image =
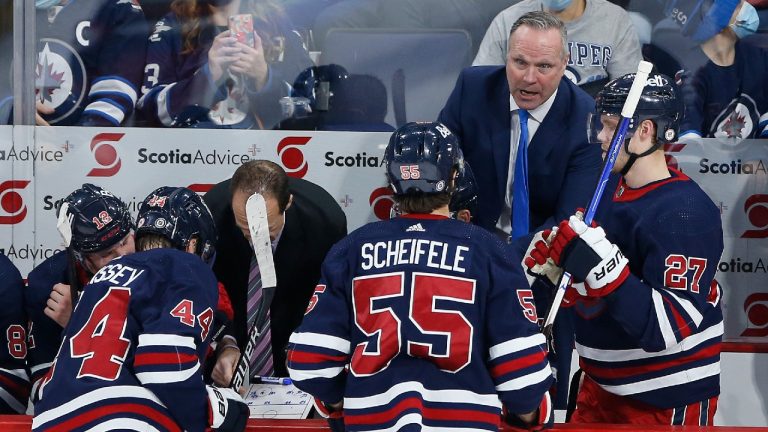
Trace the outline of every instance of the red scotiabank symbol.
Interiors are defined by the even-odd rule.
[[[9,180],[0,183],[0,224],[9,225],[16,224],[24,220],[27,214],[27,208],[23,201],[22,196],[15,189],[24,189],[31,182],[27,180]]]
[[[213,188],[214,184],[193,183],[193,184],[188,185],[187,188],[201,195],[206,193],[211,189]]]
[[[744,303],[744,309],[748,322],[748,326],[741,335],[747,337],[763,337],[768,336],[768,293],[753,293],[747,297]]]
[[[679,153],[682,149],[686,147],[686,144],[676,143],[668,143],[664,144],[665,158],[668,166],[675,169],[680,170],[677,159],[670,153]]]
[[[372,191],[369,200],[371,206],[376,217],[381,220],[390,219],[391,215],[390,214],[394,201],[392,197],[393,193],[392,189],[387,187],[381,187]]]
[[[306,174],[308,170],[308,164],[305,159],[302,151],[298,146],[306,145],[310,141],[311,137],[304,137],[290,136],[284,138],[278,143],[277,150],[278,155],[288,175],[297,178],[303,178]]]
[[[756,229],[746,230],[741,236],[741,238],[764,238],[768,237],[768,195],[764,194],[757,194],[751,196],[745,200],[744,207],[744,211],[749,221]]]
[[[96,161],[100,166],[91,170],[87,175],[90,177],[110,177],[116,174],[121,169],[121,160],[114,145],[126,134],[123,133],[99,133],[91,140],[90,147],[91,151]]]

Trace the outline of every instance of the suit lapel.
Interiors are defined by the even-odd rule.
[[[571,93],[565,77],[561,79],[555,101],[550,110],[539,127],[533,139],[529,145],[528,154],[529,172],[549,172],[549,166],[546,162],[551,152],[556,148],[557,144],[564,140],[563,136],[568,132],[566,120],[569,114],[569,108],[571,105]]]
[[[495,195],[503,197],[507,195],[506,186],[509,167],[510,151],[511,128],[509,99],[510,95],[508,82],[502,68],[501,78],[498,86],[494,90],[493,97],[489,98],[490,109],[488,111],[490,117],[488,120],[491,125],[490,132],[490,137],[495,168],[496,177],[495,182],[497,189]]]

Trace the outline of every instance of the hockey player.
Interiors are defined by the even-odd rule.
[[[36,0],[37,9],[36,34],[38,41],[38,52],[35,73],[35,98],[38,114],[37,125],[118,126],[125,123],[126,118],[131,114],[136,103],[146,52],[148,26],[141,8],[136,0],[90,0],[86,2],[70,0]]]
[[[48,370],[62,340],[61,332],[69,320],[73,307],[72,290],[78,292],[95,273],[114,258],[134,252],[133,220],[125,203],[110,192],[92,184],[84,184],[63,200],[68,204],[71,221],[72,240],[68,250],[58,252],[34,268],[28,275],[28,287],[24,294],[24,304],[29,321],[28,330],[30,341],[27,360],[32,374],[32,382],[36,383]]]
[[[249,410],[238,394],[232,390],[207,386],[203,383],[201,366],[210,338],[210,328],[217,303],[217,281],[210,267],[216,236],[212,216],[198,195],[186,188],[161,187],[148,196],[140,205],[138,218],[137,245],[140,252],[114,260],[94,275],[79,301],[54,364],[35,395],[35,414],[32,427],[37,431],[59,428],[63,430],[118,429],[175,431],[202,431],[211,428],[229,431],[243,431]]]
[[[4,330],[0,335],[0,414],[22,414],[26,412],[30,388],[29,379],[25,363],[27,348],[25,327],[27,319],[23,309],[18,306],[22,303],[22,299],[24,286],[22,278],[18,270],[6,256],[0,253],[0,296],[3,300],[4,307],[0,311],[0,328]]]
[[[525,261],[535,272],[552,275],[553,263],[573,275],[574,285],[567,291],[566,302],[573,307],[577,349],[584,376],[572,418],[573,422],[692,425],[711,425],[719,396],[719,360],[723,330],[720,289],[714,277],[723,248],[723,236],[719,211],[709,197],[686,174],[667,167],[662,145],[675,140],[681,115],[681,100],[675,83],[665,75],[653,74],[647,81],[630,128],[631,137],[624,142],[615,163],[613,195],[604,198],[595,218],[601,226],[586,226],[577,215],[559,224],[554,235],[544,234],[551,242],[539,241]],[[599,116],[592,123],[591,138],[599,140],[605,156],[634,77],[630,74],[610,82],[596,96],[596,111]]]
[[[317,398],[320,407],[342,413],[347,430],[384,430],[461,428],[465,430],[498,430],[503,408],[516,423],[539,427],[551,418],[548,393],[552,378],[544,349],[545,339],[536,326],[536,310],[526,281],[502,242],[480,227],[450,219],[448,206],[457,172],[465,164],[455,136],[441,123],[409,123],[394,132],[385,153],[386,173],[402,215],[390,220],[372,223],[360,228],[335,245],[323,263],[321,279],[300,326],[290,337],[288,360],[289,373],[297,386]]]

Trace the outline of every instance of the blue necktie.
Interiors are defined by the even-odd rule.
[[[520,132],[516,159],[515,164],[513,190],[512,233],[512,239],[514,240],[527,235],[529,232],[529,200],[528,177],[527,145],[528,139],[528,125],[527,127],[528,113],[524,110],[519,108],[518,112],[520,127]]]

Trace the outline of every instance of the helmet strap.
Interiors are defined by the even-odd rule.
[[[640,154],[633,153],[629,151],[629,144],[631,138],[627,138],[624,142],[624,149],[628,156],[628,160],[622,169],[620,173],[622,176],[626,176],[629,171],[637,159],[647,156],[655,152],[662,144],[657,140],[649,149],[645,151]]]

